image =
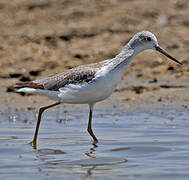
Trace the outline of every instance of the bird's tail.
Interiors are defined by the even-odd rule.
[[[21,88],[26,88],[26,87],[30,88],[39,89],[44,89],[44,86],[40,84],[30,81],[26,82],[20,82],[16,83],[13,87],[17,90]]]

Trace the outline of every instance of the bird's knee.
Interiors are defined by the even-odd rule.
[[[92,131],[92,129],[91,128],[87,128],[88,133],[91,133]]]

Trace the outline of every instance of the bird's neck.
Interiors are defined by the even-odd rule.
[[[124,70],[130,65],[132,60],[136,55],[137,54],[136,51],[127,44],[117,56],[111,60],[112,71],[114,69],[124,69]]]

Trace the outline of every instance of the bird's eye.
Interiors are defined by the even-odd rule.
[[[151,37],[147,37],[147,40],[150,41],[151,41]]]

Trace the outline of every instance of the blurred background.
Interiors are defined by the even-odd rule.
[[[186,0],[168,0],[164,1],[158,0],[70,0],[14,0],[15,1],[0,0],[0,73],[1,83],[0,88],[5,92],[13,91],[10,86],[16,82],[32,80],[58,73],[81,64],[97,62],[105,59],[114,57],[135,33],[144,30],[152,31],[158,38],[159,44],[171,54],[185,64],[181,67],[170,61],[165,57],[154,51],[146,51],[137,56],[131,67],[126,73],[133,73],[130,77],[131,81],[148,82],[156,83],[165,80],[173,82],[179,82],[173,80],[188,76],[189,69],[187,65],[188,63],[189,39],[188,35],[189,25],[189,2]],[[12,96],[11,99],[4,98],[4,102],[13,100]],[[151,83],[147,85],[151,88]]]

